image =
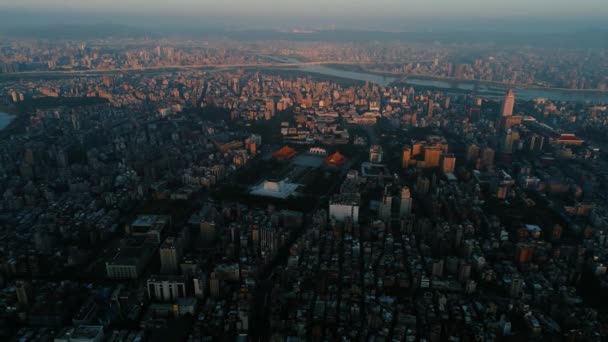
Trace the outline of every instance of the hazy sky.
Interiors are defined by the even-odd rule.
[[[305,17],[357,16],[402,18],[425,16],[433,17],[456,16],[468,17],[475,16],[498,17],[530,16],[539,17],[566,16],[608,16],[608,0],[424,0],[169,0],[20,0],[16,1],[0,0],[0,9],[35,10],[50,10],[62,12],[82,11],[109,12],[120,12],[126,14],[140,14],[153,15],[164,14],[198,16],[227,15],[231,16],[268,17],[276,15],[295,17]]]

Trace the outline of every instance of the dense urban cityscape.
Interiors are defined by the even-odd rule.
[[[608,100],[608,46],[580,48],[387,40],[316,39],[321,31],[293,30],[254,39],[215,35],[205,39],[169,37],[111,37],[84,39],[0,36],[0,340],[21,341],[591,341],[608,340]]]

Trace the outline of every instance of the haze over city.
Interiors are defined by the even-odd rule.
[[[217,1],[178,0],[169,2],[151,0],[113,0],[100,2],[68,0],[23,0],[25,1],[0,3],[0,8],[5,14],[0,13],[4,23],[0,23],[0,27],[32,25],[37,26],[43,23],[63,24],[70,23],[106,23],[138,25],[159,30],[185,26],[191,27],[238,28],[249,27],[264,28],[285,27],[290,25],[299,25],[307,27],[332,27],[353,29],[402,31],[466,29],[474,30],[516,32],[560,32],[573,30],[607,28],[604,18],[608,15],[608,4],[601,0],[585,0],[577,2],[575,7],[567,0],[513,1],[493,1],[471,0],[456,1],[440,0],[415,1],[382,0],[373,2],[345,0],[325,1],[285,1],[271,0],[253,1],[239,0]]]
[[[61,0],[22,0],[18,2],[2,4],[0,8],[45,10],[54,11],[99,11],[107,13],[151,14],[212,15],[232,15],[272,17],[286,15],[293,17],[304,15],[313,17],[342,16],[354,15],[358,17],[368,16],[389,17],[411,17],[424,16],[449,17],[460,16],[469,17],[484,16],[499,17],[522,16],[528,17],[579,16],[590,16],[597,17],[608,14],[608,5],[603,0],[584,0],[574,3],[566,0],[543,0],[531,1],[521,0],[501,1],[467,0],[454,1],[446,0],[380,0],[372,2],[356,0],[334,0],[330,2],[317,0],[304,1],[288,0],[259,0],[255,1],[239,0],[212,1],[208,0],[175,0],[170,2],[155,0],[117,0],[95,1]]]

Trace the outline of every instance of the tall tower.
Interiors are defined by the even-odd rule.
[[[448,154],[443,157],[441,169],[443,173],[453,173],[455,169],[456,159],[456,157],[452,154]]]
[[[427,117],[431,117],[433,116],[434,102],[432,99],[429,99],[427,105]]]
[[[439,167],[440,165],[440,161],[442,154],[442,150],[438,147],[432,146],[434,147],[429,147],[424,149],[424,157],[425,167],[428,168],[432,168]]]
[[[393,198],[390,192],[389,186],[385,187],[385,192],[383,198],[383,200],[379,207],[379,216],[381,220],[388,224],[389,224],[391,219],[392,213],[392,208]]]
[[[382,163],[383,157],[383,151],[382,146],[378,145],[373,145],[370,147],[369,158],[371,163]]]
[[[161,273],[164,274],[177,274],[178,270],[178,264],[181,258],[181,249],[178,243],[174,237],[168,237],[160,247]]]
[[[484,166],[490,166],[494,165],[495,153],[494,149],[490,148],[491,147],[487,147],[485,148],[484,148],[481,154],[481,158]]]
[[[407,217],[411,214],[412,206],[412,200],[410,192],[410,189],[406,186],[402,188],[401,193],[400,213],[400,217],[403,218]]]
[[[402,168],[404,168],[404,169],[408,167],[412,158],[411,148],[410,146],[406,146],[403,148],[402,155]]]
[[[515,102],[515,95],[512,89],[509,89],[505,95],[502,105],[501,110],[501,115],[504,117],[513,115],[513,111]]]
[[[31,291],[31,285],[29,282],[20,280],[16,282],[16,293],[18,300],[19,304],[26,305],[28,305],[30,302],[32,294]]]

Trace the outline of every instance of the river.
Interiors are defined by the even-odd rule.
[[[4,129],[4,128],[10,124],[10,123],[14,118],[14,116],[6,113],[0,112],[0,130]]]
[[[443,80],[412,76],[405,80],[399,82],[414,86],[437,89],[448,93],[452,92],[457,93],[473,93],[480,96],[502,98],[509,85],[491,84],[478,81],[462,80]],[[559,101],[608,103],[608,91],[578,90],[572,90],[548,88],[522,87],[512,87],[518,99],[529,100],[538,98],[542,98]],[[296,68],[296,70],[342,78],[372,82],[382,86],[387,86],[399,79],[395,77],[356,71],[349,71],[335,68],[325,65],[306,65]],[[289,59],[289,62],[298,62],[294,59]]]

